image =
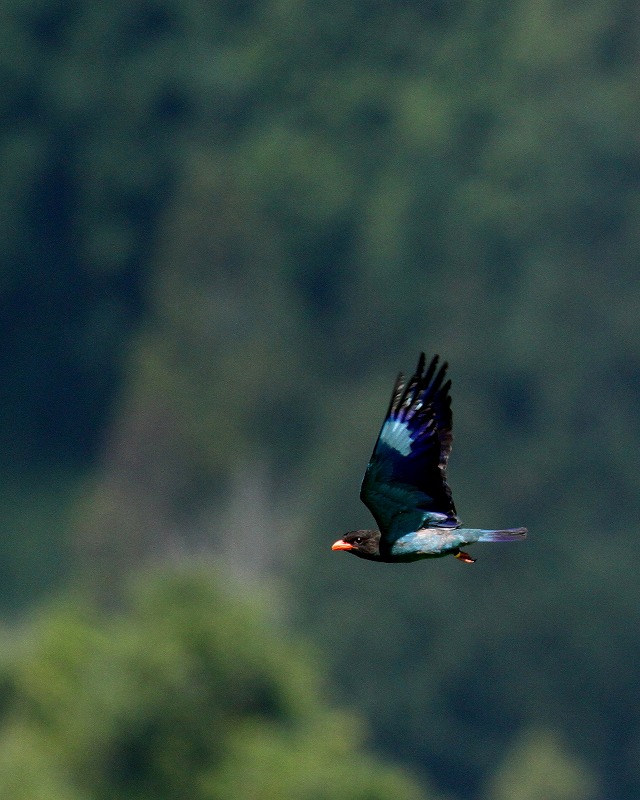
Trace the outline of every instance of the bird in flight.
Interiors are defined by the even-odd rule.
[[[447,362],[438,369],[438,355],[434,356],[425,372],[425,356],[422,352],[414,376],[407,382],[400,373],[394,386],[388,410],[363,479],[360,497],[377,522],[379,530],[351,530],[332,545],[332,550],[343,550],[365,559],[383,562],[408,562],[451,554],[463,562],[472,563],[476,560],[461,548],[476,542],[500,542],[521,540],[527,536],[527,528],[490,530],[461,527],[446,478],[446,469],[452,443],[451,381],[446,379]]]

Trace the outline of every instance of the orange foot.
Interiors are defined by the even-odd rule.
[[[461,550],[457,549],[454,553],[455,557],[461,561],[465,563],[475,563],[476,559],[471,557],[469,554]]]

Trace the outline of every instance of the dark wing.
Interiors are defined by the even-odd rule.
[[[445,380],[447,366],[445,362],[437,371],[438,355],[434,357],[425,373],[425,356],[422,352],[414,376],[406,383],[401,374],[396,381],[388,410],[363,480],[360,496],[375,518],[381,531],[383,541],[392,542],[400,536],[426,526],[457,527],[459,523],[445,473],[452,442],[452,419],[450,390],[451,380]]]

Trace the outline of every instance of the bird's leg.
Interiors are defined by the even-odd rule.
[[[458,548],[456,548],[453,552],[456,558],[465,563],[475,563],[476,559],[471,557],[469,554],[463,551]]]

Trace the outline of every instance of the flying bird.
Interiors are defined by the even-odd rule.
[[[522,527],[496,530],[464,528],[459,521],[446,477],[446,469],[452,443],[451,380],[445,380],[448,365],[445,361],[438,370],[439,356],[434,356],[425,372],[425,356],[422,352],[414,375],[407,382],[401,373],[395,382],[388,410],[363,479],[360,497],[377,522],[379,530],[351,530],[332,545],[332,550],[343,550],[365,559],[383,562],[408,562],[451,554],[463,562],[472,563],[476,560],[461,548],[476,542],[499,542],[520,540],[526,537],[527,529]]]

